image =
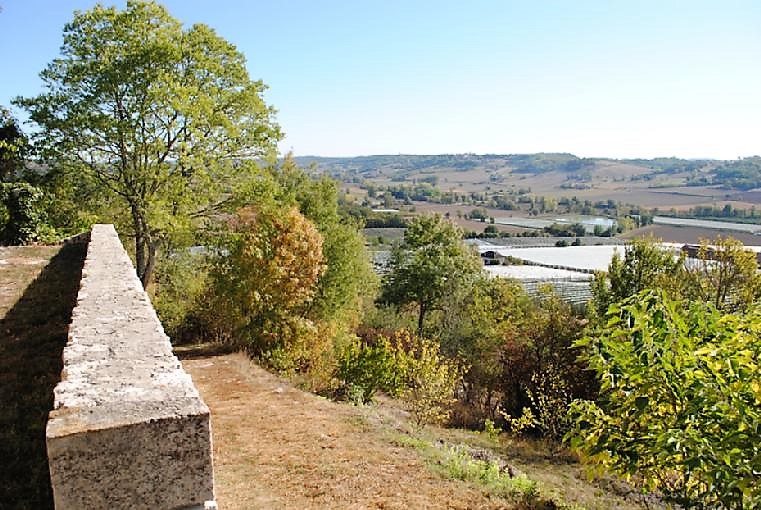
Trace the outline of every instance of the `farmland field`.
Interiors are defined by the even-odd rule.
[[[506,216],[495,217],[495,223],[533,229],[542,229],[557,224],[569,225],[570,224],[579,223],[585,226],[587,232],[593,232],[595,227],[599,226],[605,229],[609,228],[615,225],[615,220],[600,217],[582,216],[571,215],[569,216],[559,216],[540,218],[504,217]]]
[[[717,168],[730,162],[668,158],[648,160],[618,160],[602,158],[578,158],[569,154],[540,153],[532,155],[466,154],[365,156],[354,158],[305,158],[304,163],[315,163],[318,170],[331,174],[343,183],[345,193],[352,203],[370,209],[381,207],[399,209],[401,215],[407,218],[423,213],[443,214],[467,232],[481,233],[487,228],[497,233],[530,236],[554,223],[577,222],[582,215],[621,222],[626,229],[632,227],[621,220],[630,214],[661,216],[665,214],[699,217],[756,218],[761,207],[761,189],[738,188],[729,181],[722,181]],[[652,234],[666,242],[697,242],[701,238],[715,238],[718,233],[734,237],[746,244],[761,244],[761,240],[751,235],[756,227],[680,222],[686,225],[654,225],[628,232],[619,238],[629,239]],[[598,244],[586,236],[580,240],[585,244]],[[527,244],[551,244],[545,239]],[[594,224],[589,224],[586,232],[593,233]],[[733,211],[729,216],[721,213],[726,210]]]
[[[761,225],[748,223],[738,223],[718,221],[695,219],[676,218],[659,216],[653,217],[653,223],[657,224],[679,226],[686,226],[717,230],[728,230],[741,232],[745,232],[753,234],[761,233]]]
[[[722,231],[714,229],[686,226],[662,225],[648,225],[648,226],[628,232],[620,237],[623,239],[629,239],[653,237],[668,242],[697,244],[702,239],[712,240],[719,236],[726,237],[730,236],[742,242],[747,246],[761,245],[761,236],[740,232]]]
[[[329,158],[323,161],[307,158],[309,162],[315,162],[320,170],[339,176],[351,187],[359,176],[366,181],[382,185],[412,184],[434,178],[434,185],[439,191],[465,193],[528,190],[535,195],[550,197],[576,197],[581,200],[600,201],[612,200],[652,208],[683,210],[690,207],[723,205],[729,202],[733,207],[746,208],[761,203],[761,190],[744,190],[728,188],[720,184],[710,184],[712,172],[721,161],[704,161],[700,163],[674,159],[674,168],[661,167],[657,161],[632,161],[597,158],[586,159],[574,170],[561,165],[521,170],[511,155],[461,155],[451,154],[435,156],[371,156],[360,158]],[[695,177],[699,174],[708,177],[696,184]],[[542,155],[534,155],[536,161],[542,160]]]
[[[551,266],[559,266],[582,270],[606,270],[615,252],[623,255],[623,248],[619,246],[607,245],[609,246],[579,246],[557,247],[527,248],[512,248],[497,250],[503,254],[508,254],[513,257],[536,264]],[[480,251],[485,251],[484,247],[480,247]]]
[[[516,279],[519,280],[534,280],[538,281],[556,279],[565,279],[569,281],[587,281],[591,279],[592,275],[588,273],[584,273],[563,269],[551,268],[542,266],[528,265],[491,265],[484,268],[490,275]]]

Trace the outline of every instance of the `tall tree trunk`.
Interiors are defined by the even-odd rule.
[[[143,273],[140,277],[141,282],[143,286],[146,291],[151,282],[152,274],[155,268],[158,244],[158,241],[149,241],[148,244],[147,258],[144,269]]]
[[[130,203],[133,220],[133,225],[135,232],[135,262],[137,275],[143,285],[144,289],[148,289],[156,263],[156,258],[158,246],[158,241],[152,238],[143,216],[137,203]]]
[[[424,320],[426,312],[426,308],[425,304],[421,300],[419,308],[418,325],[418,336],[422,337]]]
[[[133,222],[133,226],[135,233],[135,256],[136,272],[138,276],[142,281],[146,265],[145,251],[146,243],[146,233],[138,205],[133,202],[130,205]]]

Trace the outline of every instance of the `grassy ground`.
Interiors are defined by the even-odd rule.
[[[582,467],[573,458],[538,443],[513,441],[502,435],[496,437],[460,430],[450,430],[432,427],[417,431],[408,424],[405,413],[392,401],[382,401],[377,405],[357,407],[332,401],[301,391],[253,364],[242,354],[186,358],[183,363],[211,410],[217,495],[221,509],[287,508],[457,508],[512,509],[547,508],[632,509],[645,508],[610,481],[589,482]],[[492,467],[492,461],[504,467],[503,471]],[[527,499],[527,493],[536,489],[537,494]],[[481,463],[478,458],[491,459]]]
[[[59,380],[62,366],[61,353],[66,342],[72,307],[78,290],[85,248],[79,244],[61,247],[18,247],[0,248],[0,460],[0,509],[40,509],[53,508],[45,444],[45,428],[48,414],[53,404],[53,388]]]

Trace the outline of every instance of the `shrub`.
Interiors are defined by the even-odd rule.
[[[494,421],[490,420],[491,419],[486,419],[484,425],[484,432],[490,440],[495,442],[498,440],[499,436],[502,431],[500,428],[495,425]]]
[[[536,419],[530,407],[524,407],[520,415],[515,417],[501,411],[503,417],[511,431],[514,435],[519,435],[532,428],[536,425]]]
[[[663,292],[645,291],[609,309],[606,328],[596,336],[583,338],[578,344],[587,350],[586,358],[603,385],[599,402],[577,401],[571,406],[576,416],[575,428],[568,436],[571,444],[604,465],[623,474],[640,476],[647,488],[659,490],[669,499],[685,507],[712,508],[761,508],[761,485],[757,482],[761,464],[761,309],[759,304],[745,314],[721,314],[713,305],[697,302],[686,303],[669,299]]]
[[[318,333],[318,325],[306,317],[306,312],[316,295],[318,280],[325,270],[321,236],[313,224],[294,208],[280,209],[263,209],[247,208],[239,211],[232,225],[233,232],[227,236],[224,248],[228,255],[219,258],[213,271],[215,300],[211,307],[232,323],[232,335],[245,345],[250,352],[264,360],[278,360],[277,367],[287,370],[306,371],[313,358],[326,350]],[[282,356],[290,356],[288,363]],[[328,351],[332,351],[332,346],[327,346]]]
[[[404,329],[394,333],[391,337],[379,336],[372,344],[359,342],[350,345],[339,355],[337,376],[343,381],[345,391],[353,401],[370,402],[379,389],[395,397],[401,397],[407,404],[416,425],[421,426],[428,423],[441,423],[449,418],[449,408],[454,401],[455,388],[461,377],[460,369],[455,361],[441,356],[438,342],[416,337]]]
[[[459,395],[460,402],[456,407],[453,418],[457,424],[480,429],[485,419],[498,420],[497,408],[503,400],[503,347],[507,339],[513,336],[521,323],[531,302],[517,283],[501,278],[479,278],[470,286],[457,289],[450,294],[446,312],[438,322],[442,347],[449,358],[462,360],[468,369],[464,376],[462,391]]]
[[[474,459],[467,449],[463,447],[451,447],[446,453],[442,462],[442,468],[449,477],[481,485],[491,492],[501,496],[519,497],[525,502],[533,502],[540,496],[540,488],[537,482],[530,479],[524,474],[513,477],[507,472],[502,470],[499,464],[493,461]]]
[[[375,344],[371,345],[356,342],[339,355],[337,376],[343,380],[352,401],[359,403],[366,403],[372,401],[377,390],[383,390],[393,396],[398,396],[402,392],[404,385],[404,375],[398,359],[399,352],[386,337],[381,337]]]
[[[456,400],[454,396],[456,386],[462,377],[461,372],[456,361],[441,356],[439,343],[429,340],[410,337],[413,341],[413,346],[406,354],[399,355],[403,363],[403,369],[407,387],[404,393],[403,397],[407,402],[416,425],[421,426],[425,424],[442,423],[449,419],[451,406]]]
[[[597,393],[598,384],[585,362],[576,359],[582,351],[573,344],[582,334],[587,322],[580,319],[570,306],[552,293],[545,293],[533,302],[533,306],[505,340],[501,352],[502,373],[501,388],[503,398],[501,404],[502,411],[512,416],[521,416],[525,407],[529,407],[535,419],[534,430],[551,438],[561,438],[566,431],[564,421],[568,403],[574,398],[594,398]]]
[[[55,232],[45,225],[43,207],[43,193],[41,189],[24,182],[0,183],[0,196],[3,208],[3,224],[0,242],[7,245],[23,245],[38,241],[46,241],[55,236]]]
[[[536,413],[533,423],[543,436],[558,441],[571,429],[572,423],[569,413],[569,409],[572,399],[568,384],[564,379],[562,371],[554,365],[548,365],[542,373],[534,373],[531,378],[532,388],[527,388],[527,394]]]
[[[207,295],[209,288],[209,261],[204,254],[195,254],[185,247],[173,251],[161,257],[154,275],[154,284],[151,288],[153,304],[164,328],[174,344],[186,343],[201,340],[208,330],[200,310],[200,304]]]

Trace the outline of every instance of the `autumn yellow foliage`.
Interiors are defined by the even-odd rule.
[[[232,232],[227,247],[228,253],[221,260],[218,271],[218,295],[222,296],[222,305],[233,312],[235,337],[244,343],[253,354],[259,356],[275,368],[285,370],[306,368],[319,345],[323,348],[319,325],[308,318],[309,306],[316,294],[318,281],[327,269],[322,249],[324,240],[314,224],[293,207],[285,209],[248,207],[240,210],[230,224]]]

